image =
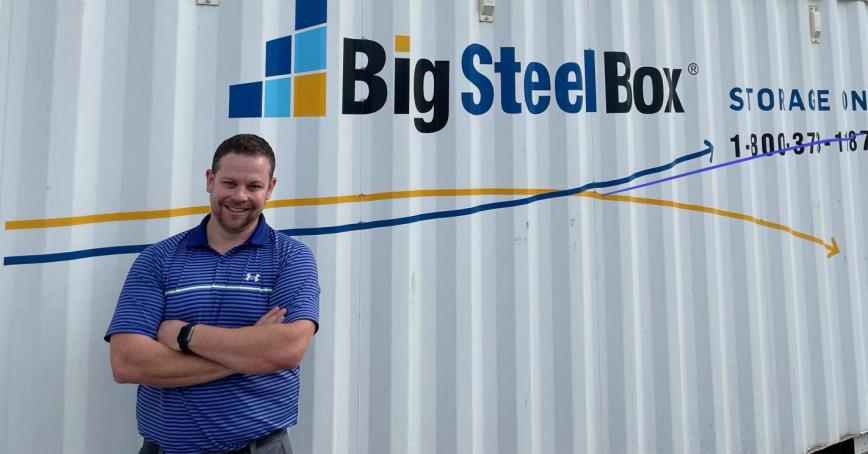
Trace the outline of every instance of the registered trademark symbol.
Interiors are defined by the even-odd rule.
[[[688,71],[691,75],[695,75],[698,74],[699,70],[699,68],[697,64],[695,63],[691,63],[688,67]]]

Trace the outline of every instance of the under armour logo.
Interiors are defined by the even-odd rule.
[[[260,280],[260,274],[246,273],[246,277],[243,279],[246,281],[250,281],[259,282]]]

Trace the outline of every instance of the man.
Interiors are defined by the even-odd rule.
[[[105,338],[110,344],[110,358],[114,379],[119,383],[139,383],[136,412],[139,432],[145,440],[140,453],[169,454],[228,452],[271,454],[291,452],[286,428],[296,423],[299,388],[299,365],[318,326],[319,287],[314,256],[304,244],[268,227],[261,213],[276,184],[274,152],[266,141],[252,134],[239,134],[224,141],[215,151],[211,168],[205,172],[211,212],[197,227],[145,248],[130,269]]]

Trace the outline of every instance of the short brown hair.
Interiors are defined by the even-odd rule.
[[[262,156],[267,158],[270,166],[270,176],[273,177],[275,168],[275,156],[273,150],[266,140],[254,134],[238,134],[224,140],[216,149],[212,160],[211,171],[216,174],[219,169],[219,162],[222,157],[230,153],[234,153],[246,156]]]

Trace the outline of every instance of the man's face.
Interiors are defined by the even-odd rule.
[[[211,212],[217,226],[230,234],[242,233],[256,222],[272,192],[277,179],[270,177],[270,166],[267,158],[260,156],[247,156],[230,153],[221,158],[217,166],[219,170],[215,173],[210,169],[206,171],[206,187],[210,197]]]

